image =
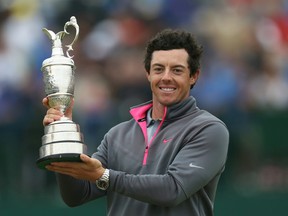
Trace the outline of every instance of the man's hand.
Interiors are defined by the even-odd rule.
[[[102,166],[101,162],[97,159],[91,158],[84,154],[81,154],[80,157],[82,161],[83,162],[54,162],[49,165],[45,166],[47,170],[71,176],[77,179],[86,180],[93,182],[94,182],[102,176],[105,170]]]
[[[50,108],[49,106],[48,99],[47,97],[42,100],[42,104],[48,109],[46,114],[43,120],[43,126],[46,126],[51,123],[58,120],[64,115],[61,111],[54,108]],[[72,120],[72,111],[74,103],[74,101],[73,99],[70,106],[66,111],[65,116]]]

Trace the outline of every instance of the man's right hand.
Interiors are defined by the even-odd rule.
[[[61,111],[54,108],[49,107],[48,100],[48,98],[46,97],[42,100],[42,104],[48,109],[46,115],[44,117],[43,122],[43,126],[45,126],[53,122],[58,120],[64,115]],[[72,109],[74,104],[74,100],[72,100],[71,105],[66,111],[65,116],[66,117],[68,117],[71,121],[72,119]]]

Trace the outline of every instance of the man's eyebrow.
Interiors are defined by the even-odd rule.
[[[154,63],[153,65],[152,63],[152,67],[159,66],[163,67],[165,65],[158,63]]]
[[[181,67],[182,68],[186,68],[186,66],[182,65],[173,65],[172,68]]]
[[[173,68],[179,67],[184,68],[186,68],[186,66],[179,64],[175,65],[170,66]],[[150,66],[154,67],[159,66],[163,67],[164,65],[160,63],[155,63]]]

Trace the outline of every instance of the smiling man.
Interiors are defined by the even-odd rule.
[[[200,71],[200,59],[202,52],[202,47],[197,44],[193,36],[188,32],[168,29],[159,33],[148,42],[144,62],[148,80],[152,91],[152,100],[140,105],[131,108],[130,112],[132,116],[130,120],[119,124],[108,131],[98,148],[91,158],[85,155],[81,155],[82,162],[56,162],[47,166],[48,170],[56,172],[59,186],[64,201],[70,206],[76,206],[103,196],[107,196],[107,215],[116,216],[212,216],[214,203],[218,181],[224,169],[228,150],[229,134],[225,124],[213,115],[197,107],[195,98],[190,95],[190,90],[196,84]],[[58,119],[63,115],[58,110],[49,108],[43,122],[44,126]],[[67,111],[66,115],[72,119],[72,106]],[[43,104],[47,107],[47,98],[43,98]]]
[[[184,100],[188,97],[190,92],[190,88],[196,81],[198,77],[199,69],[192,74],[190,74],[189,66],[187,61],[189,56],[185,49],[173,49],[166,51],[161,50],[159,51],[154,51],[152,55],[151,68],[147,70],[147,77],[150,83],[153,95],[153,107],[154,111],[152,113],[152,118],[161,118],[163,115],[164,107],[172,105]]]

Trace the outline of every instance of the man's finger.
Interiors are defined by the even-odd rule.
[[[46,108],[50,108],[49,104],[48,103],[48,99],[46,96],[44,99],[43,97],[42,103]]]
[[[84,154],[82,154],[81,153],[80,158],[84,163],[88,163],[91,162],[91,158],[88,156]]]

